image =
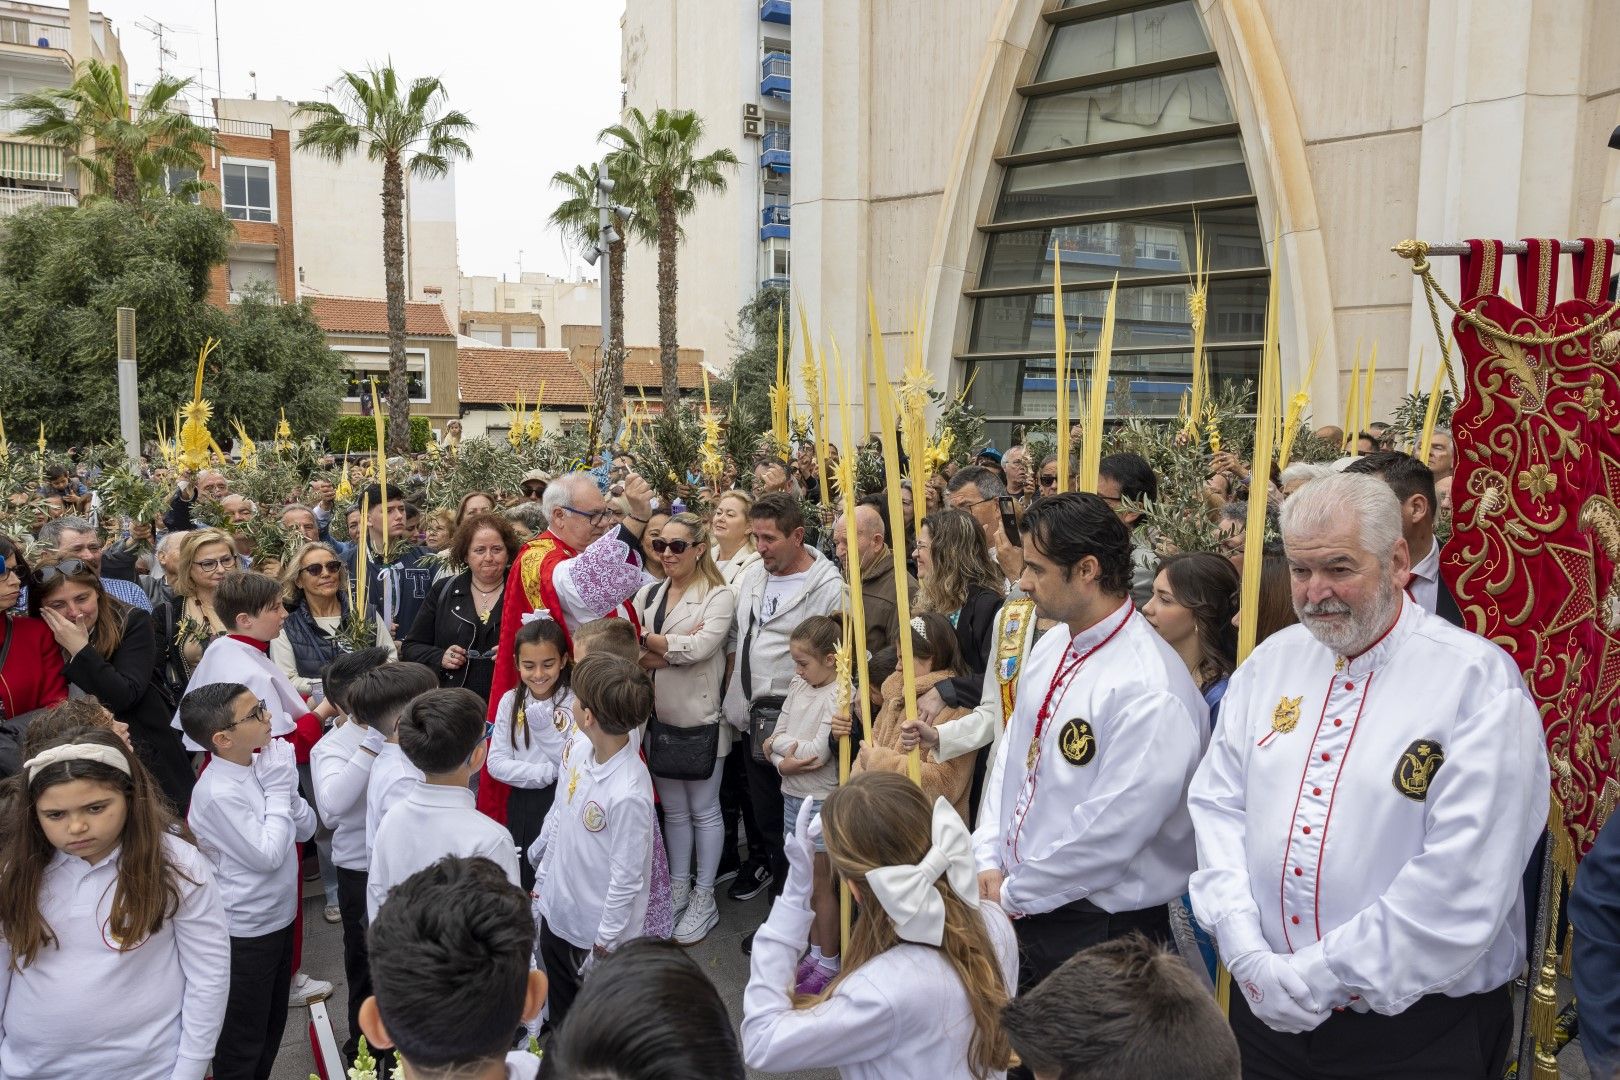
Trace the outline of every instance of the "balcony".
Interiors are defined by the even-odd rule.
[[[791,5],[790,0],[761,0],[760,9],[760,17],[762,21],[777,23],[783,25],[790,25],[791,21],[790,13]]]
[[[789,130],[780,128],[766,132],[761,142],[761,167],[772,173],[785,175],[791,171],[791,134]]]
[[[785,290],[790,287],[790,278],[786,276],[772,276],[761,281],[761,289],[780,289]]]
[[[18,19],[0,18],[0,46],[14,46],[67,51],[70,46],[70,31],[67,25],[28,22]]]
[[[791,54],[783,52],[770,52],[763,57],[761,66],[762,76],[760,86],[761,94],[768,97],[774,97],[784,101],[790,100],[791,82]]]
[[[74,192],[58,190],[23,189],[0,189],[0,220],[9,217],[33,206],[74,207],[78,205]]]
[[[760,232],[760,240],[766,240],[776,238],[786,239],[790,237],[790,225],[791,207],[785,204],[765,206],[762,210],[762,224]]]

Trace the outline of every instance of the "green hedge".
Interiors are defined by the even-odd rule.
[[[372,416],[342,415],[337,418],[328,437],[328,449],[336,453],[342,453],[346,446],[353,451],[372,451],[376,449],[375,420]],[[424,453],[433,436],[429,418],[413,415],[410,419],[410,446],[413,453]]]

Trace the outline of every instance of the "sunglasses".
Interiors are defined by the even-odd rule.
[[[33,571],[31,578],[34,585],[42,587],[59,578],[87,572],[93,573],[87,564],[77,559],[66,559],[54,565],[44,566]]]
[[[1044,486],[1055,486],[1057,482],[1057,476],[1054,474],[1046,474],[1039,477],[1039,482]]]
[[[198,560],[193,563],[194,568],[206,572],[212,572],[219,569],[230,569],[235,567],[238,561],[237,557],[233,555],[214,559]]]
[[[678,556],[683,554],[695,545],[685,540],[665,540],[661,538],[651,541],[651,547],[655,553],[661,555],[667,551]]]
[[[337,575],[343,568],[343,563],[336,560],[315,563],[302,567],[300,572],[312,577],[317,577],[323,574]]]

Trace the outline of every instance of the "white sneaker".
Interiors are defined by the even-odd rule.
[[[691,880],[679,880],[671,879],[670,885],[671,893],[672,917],[677,923],[688,906],[692,890]]]
[[[673,938],[678,944],[689,945],[699,942],[717,925],[719,917],[713,890],[697,888],[692,890],[689,903],[674,929]]]
[[[304,1007],[311,1003],[324,1000],[332,994],[334,988],[330,982],[312,978],[301,971],[295,973],[289,992],[289,1008]]]

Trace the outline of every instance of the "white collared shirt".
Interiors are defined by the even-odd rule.
[[[372,850],[367,885],[367,919],[375,919],[390,890],[412,875],[447,856],[483,856],[500,866],[514,886],[520,883],[514,840],[508,830],[477,810],[471,789],[423,782],[414,786],[405,798],[390,809],[378,829]]]
[[[106,935],[115,896],[121,847],[94,864],[58,851],[43,872],[38,903],[56,941],[40,950],[33,963],[14,973],[9,945],[0,940],[0,1077],[75,1080],[88,1076],[115,1076],[123,1080],[201,1080],[207,1074],[224,1017],[229,987],[230,937],[215,876],[202,851],[169,834],[163,838],[164,853],[180,872],[178,912],[140,946],[121,952],[108,945]]]
[[[372,766],[366,793],[366,836],[367,866],[370,862],[370,853],[374,850],[376,833],[388,811],[407,796],[425,777],[406,757],[397,743],[385,742]]]
[[[1221,706],[1220,728],[1189,792],[1200,856],[1190,893],[1198,920],[1215,934],[1226,961],[1258,949],[1290,955],[1320,1009],[1347,1006],[1395,1015],[1430,992],[1461,996],[1497,988],[1518,973],[1526,954],[1520,877],[1548,815],[1549,772],[1538,713],[1509,654],[1487,640],[1457,629],[1405,598],[1395,625],[1372,649],[1343,664],[1303,626],[1291,626],[1265,641],[1235,673]]]
[[[489,744],[488,771],[493,778],[515,787],[538,789],[555,784],[562,755],[572,727],[575,698],[567,689],[558,690],[552,699],[541,701],[526,697],[524,724],[514,734],[512,719],[516,696],[526,691],[521,682],[518,687],[503,695],[496,710],[495,724]]]
[[[553,804],[530,858],[540,851],[534,891],[538,898],[537,908],[552,933],[582,949],[599,944],[610,949],[642,934],[650,895],[654,812],[652,783],[633,740],[605,762],[598,763],[588,742],[571,748],[575,761],[564,767]]]
[[[1411,566],[1411,576],[1407,585],[1407,591],[1423,610],[1430,614],[1436,613],[1439,592],[1440,558],[1440,546],[1437,540],[1431,542],[1428,553],[1420,560]]]
[[[350,720],[326,733],[311,750],[310,766],[317,809],[323,822],[333,830],[331,852],[334,863],[344,869],[366,871],[368,863],[366,794],[372,769],[386,742],[380,730]]]
[[[975,1024],[967,992],[951,963],[939,948],[901,941],[844,976],[827,1000],[808,1008],[794,1008],[791,998],[796,965],[806,942],[813,913],[778,899],[754,938],[741,1034],[746,1063],[756,1069],[775,1072],[837,1067],[842,1080],[977,1080],[967,1061]],[[985,901],[978,908],[1009,997],[1017,991],[1018,943],[1006,914]],[[1002,1078],[1006,1073],[994,1070],[987,1077]]]
[[[187,819],[202,851],[214,867],[232,937],[253,938],[281,930],[293,921],[298,903],[296,844],[312,838],[318,826],[316,814],[294,788],[288,797],[268,798],[252,765],[241,766],[214,755],[197,780]]]
[[[1037,642],[1021,676],[1018,696],[984,790],[999,812],[983,815],[974,839],[979,869],[1003,872],[1002,905],[1011,914],[1042,914],[1084,898],[1109,913],[1149,908],[1181,895],[1196,863],[1192,826],[1186,807],[1186,789],[1209,738],[1208,710],[1183,661],[1128,601],[1072,640],[1064,627],[1053,628]],[[1053,705],[1036,749],[1034,740],[1038,716],[1061,665],[1093,650],[1078,671],[1052,693]]]

